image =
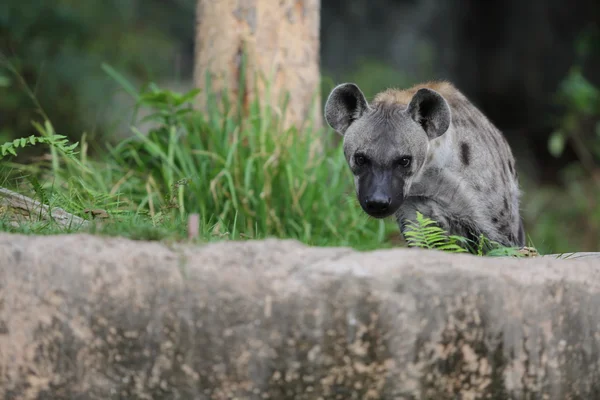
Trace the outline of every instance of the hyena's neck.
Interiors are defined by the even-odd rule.
[[[446,173],[455,162],[455,153],[452,149],[456,134],[455,130],[451,125],[447,132],[435,139],[430,141],[428,151],[425,162],[420,170],[415,176],[408,191],[409,196],[420,196],[429,197],[435,194],[439,194],[441,188],[447,185],[448,174]]]
[[[430,141],[429,146],[428,153],[423,169],[424,170],[432,168],[446,168],[453,164],[456,153],[453,149],[453,145],[455,138],[456,132],[451,124],[448,131],[439,137]]]

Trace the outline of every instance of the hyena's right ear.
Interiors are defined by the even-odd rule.
[[[328,124],[337,132],[341,135],[344,135],[349,126],[356,120],[362,116],[369,107],[368,103],[364,95],[358,86],[353,83],[345,83],[334,88],[328,98],[325,105],[325,118]]]

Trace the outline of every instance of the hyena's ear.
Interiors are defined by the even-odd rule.
[[[433,90],[425,88],[421,88],[416,92],[408,106],[408,113],[416,122],[420,124],[428,135],[429,139],[433,139],[439,137],[447,131],[449,127],[451,119],[450,107],[446,101],[440,94]]]
[[[337,86],[333,89],[328,98],[325,105],[325,118],[328,124],[339,134],[344,135],[349,126],[356,120],[360,118],[369,107],[368,103],[364,95],[358,86],[352,83],[346,83]]]

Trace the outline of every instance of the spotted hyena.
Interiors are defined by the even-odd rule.
[[[502,133],[458,90],[448,82],[429,82],[404,90],[391,89],[380,93],[369,103],[358,86],[352,83],[341,84],[333,89],[325,104],[325,117],[329,125],[344,137],[343,150],[354,177],[357,197],[363,210],[372,217],[385,218],[395,214],[400,230],[404,232],[407,221],[415,220],[417,211],[435,220],[448,232],[475,240],[481,234],[505,246],[525,246],[525,237],[519,209],[520,193],[515,161],[510,148]]]

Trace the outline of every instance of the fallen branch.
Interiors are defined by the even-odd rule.
[[[30,222],[42,220],[47,221],[52,221],[64,228],[71,227],[81,227],[89,225],[89,221],[72,214],[59,207],[55,207],[51,208],[47,205],[28,197],[4,188],[0,188],[0,218],[7,219],[17,226],[20,220],[24,219]]]

